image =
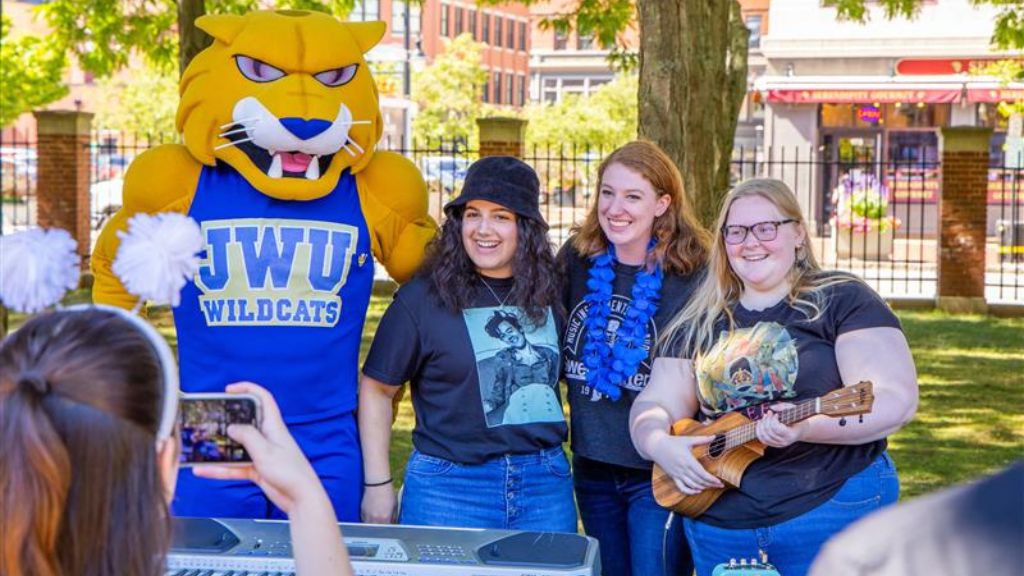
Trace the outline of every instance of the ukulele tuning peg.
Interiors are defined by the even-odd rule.
[[[841,417],[838,423],[840,425],[839,426],[843,427],[846,426],[847,422],[845,417]]]
[[[858,423],[862,423],[861,424],[864,422],[864,418],[862,413],[861,415],[858,416]]]

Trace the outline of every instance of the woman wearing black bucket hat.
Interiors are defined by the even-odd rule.
[[[363,369],[358,416],[364,457],[364,494],[362,508],[364,522],[392,522],[396,500],[388,458],[393,396],[404,382],[409,381],[417,420],[413,435],[414,448],[407,464],[399,522],[407,524],[576,532],[576,517],[569,466],[561,446],[567,434],[558,385],[559,372],[558,335],[559,300],[553,254],[538,207],[539,181],[533,169],[512,157],[488,157],[475,162],[468,171],[461,195],[445,206],[446,220],[418,276],[400,289],[382,318]]]

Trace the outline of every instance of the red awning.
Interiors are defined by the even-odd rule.
[[[798,103],[868,104],[873,103],[955,103],[960,101],[962,92],[961,85],[954,85],[947,88],[883,88],[875,89],[851,87],[835,88],[793,89],[768,89],[767,102]]]
[[[973,103],[988,103],[1007,102],[1024,101],[1024,88],[1001,87],[979,88],[968,85],[967,92],[967,101]]]

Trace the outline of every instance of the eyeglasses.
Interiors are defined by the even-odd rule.
[[[753,224],[749,226],[739,225],[727,225],[722,227],[723,237],[726,244],[733,245],[738,245],[743,243],[747,239],[748,232],[752,232],[755,238],[760,241],[771,241],[776,239],[779,227],[784,224],[793,223],[798,221],[794,219],[787,219],[779,221],[766,221]]]

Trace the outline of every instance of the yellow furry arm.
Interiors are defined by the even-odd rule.
[[[136,213],[180,212],[187,213],[193,198],[202,166],[190,155],[184,146],[170,144],[156,147],[143,153],[133,161],[126,172],[123,189],[123,206],[105,225],[94,248],[90,263],[94,278],[92,293],[94,302],[129,308],[135,305],[137,299],[126,291],[112,271],[112,264],[120,243],[117,233],[126,229],[128,220]]]
[[[404,282],[411,278],[422,262],[425,245],[436,236],[437,228],[436,223],[428,214],[428,200],[424,181],[419,171],[411,161],[401,155],[390,152],[376,152],[372,160],[365,169],[356,175],[360,196],[371,235],[374,256],[381,261],[391,276],[399,282]]]

